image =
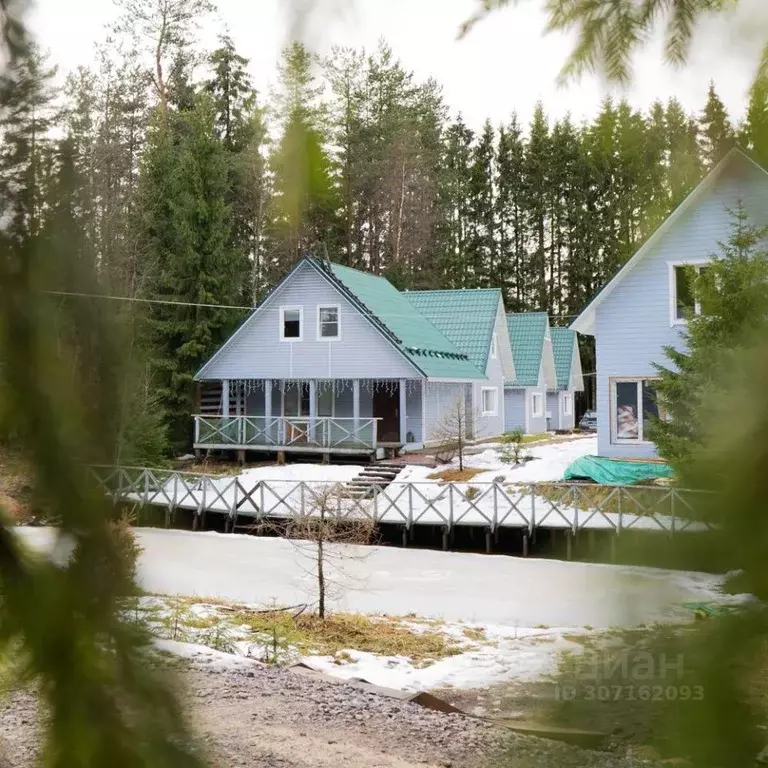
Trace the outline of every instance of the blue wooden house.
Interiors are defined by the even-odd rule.
[[[547,391],[558,389],[549,320],[547,313],[514,313],[507,315],[507,325],[516,377],[508,379],[505,386],[505,431],[509,432],[519,429],[528,434],[539,434],[547,431]]]
[[[701,310],[695,301],[686,266],[699,268],[707,263],[730,234],[731,217],[729,212],[742,203],[753,225],[768,225],[768,174],[739,149],[734,149],[708,175],[594,298],[571,326],[576,332],[596,336],[598,449],[601,456],[621,458],[651,458],[658,454],[648,435],[648,427],[654,417],[664,417],[656,396],[657,372],[653,363],[669,365],[663,350],[667,345],[682,350],[684,342],[681,333],[689,313]]]
[[[468,438],[501,434],[504,423],[503,381],[515,377],[500,291],[449,291],[399,292],[386,279],[326,261],[304,258],[277,284],[240,327],[195,376],[200,383],[200,411],[195,417],[195,449],[304,453],[376,455],[427,446],[440,436],[459,408]]]
[[[584,381],[577,332],[566,328],[551,328],[550,333],[556,376],[556,388],[547,391],[547,430],[569,430],[575,427],[575,393],[584,391]]]

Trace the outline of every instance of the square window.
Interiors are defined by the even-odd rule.
[[[533,393],[531,398],[532,408],[532,416],[535,418],[541,418],[544,414],[544,399],[542,393]]]
[[[497,411],[497,399],[498,389],[482,389],[482,411],[484,415],[494,415]]]
[[[281,310],[281,340],[297,341],[302,339],[302,308],[289,308],[283,307]]]
[[[636,379],[632,380],[611,380],[611,395],[613,406],[612,441],[620,443],[625,442],[649,442],[648,434],[654,420],[667,418],[664,409],[659,404],[656,379]]]
[[[320,306],[318,309],[318,339],[333,340],[340,338],[340,311],[338,306]]]

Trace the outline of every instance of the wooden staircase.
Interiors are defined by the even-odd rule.
[[[404,468],[404,464],[383,461],[372,465],[363,469],[361,473],[345,485],[345,493],[354,499],[368,499],[373,498],[375,488],[384,489],[392,483]]]

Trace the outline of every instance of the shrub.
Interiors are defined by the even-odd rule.
[[[524,447],[524,435],[521,429],[517,429],[512,432],[507,434],[502,437],[501,442],[503,447],[500,452],[500,457],[503,462],[517,465],[525,462],[528,457]]]

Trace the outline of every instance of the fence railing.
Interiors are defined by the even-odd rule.
[[[378,419],[373,418],[289,417],[217,416],[195,415],[195,448],[266,448],[321,449],[330,451],[356,449],[374,451],[377,446]]]
[[[671,534],[684,531],[707,531],[713,526],[696,518],[696,497],[702,493],[674,488],[626,486],[612,487],[572,483],[534,483],[530,484],[482,483],[395,482],[369,485],[363,495],[339,482],[261,481],[248,483],[237,477],[215,477],[152,469],[134,468],[95,467],[92,471],[101,488],[115,500],[166,507],[170,511],[181,509],[193,510],[196,518],[207,513],[226,515],[229,519],[228,528],[234,528],[241,517],[257,522],[264,519],[305,517],[319,515],[365,519],[377,524],[388,523],[410,528],[421,525],[439,526],[449,531],[456,526],[478,526],[493,532],[503,528],[519,528],[531,535],[538,528],[566,530],[575,533],[582,530],[629,531],[659,531]]]

